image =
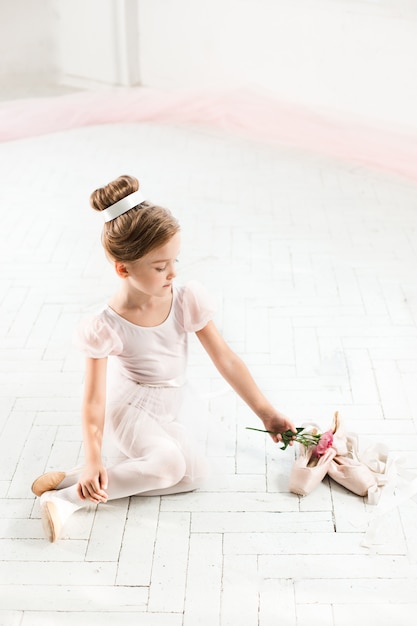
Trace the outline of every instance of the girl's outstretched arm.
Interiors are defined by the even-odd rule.
[[[97,359],[87,358],[86,365],[85,387],[82,414],[84,448],[86,465],[83,474],[78,484],[78,494],[83,499],[87,499],[95,503],[107,501],[107,473],[102,461],[101,454],[106,398],[106,388],[107,358]]]
[[[263,422],[266,430],[276,433],[281,433],[291,429],[295,434],[296,429],[290,420],[283,414],[277,411],[270,403],[258,387],[244,362],[236,355],[223,338],[211,320],[204,328],[196,333],[200,341],[220,373],[223,377]],[[272,439],[276,442],[281,440],[281,435],[271,435]]]

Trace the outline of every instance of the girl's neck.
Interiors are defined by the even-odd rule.
[[[109,306],[119,315],[128,321],[137,325],[150,327],[160,325],[168,316],[171,309],[172,299],[172,290],[164,297],[157,297],[139,291],[132,288],[126,283],[122,284],[121,289],[113,296],[109,302]]]

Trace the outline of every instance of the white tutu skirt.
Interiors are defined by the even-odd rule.
[[[186,473],[184,477],[192,483],[200,483],[207,474],[207,465],[204,452],[204,436],[200,436],[205,430],[207,412],[202,401],[200,403],[188,385],[180,387],[157,387],[137,383],[118,375],[113,380],[108,393],[103,446],[103,452],[107,465],[127,459],[145,459],[157,449],[174,443],[181,452],[186,463]]]

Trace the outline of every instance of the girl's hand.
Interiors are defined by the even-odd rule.
[[[281,433],[290,430],[296,435],[296,428],[292,422],[283,414],[277,411],[261,418],[267,431],[270,431],[270,435],[273,440],[277,443],[282,441]],[[289,445],[293,445],[292,440]]]
[[[77,485],[77,490],[79,497],[83,500],[89,500],[94,503],[107,502],[108,496],[105,490],[107,489],[107,472],[104,466],[100,464],[92,466],[88,466],[86,467],[82,476]]]

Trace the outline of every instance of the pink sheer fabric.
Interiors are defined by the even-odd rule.
[[[161,387],[176,387],[184,384],[188,348],[187,333],[196,332],[204,328],[215,312],[215,304],[208,292],[198,281],[190,281],[184,286],[178,287],[174,283],[171,309],[167,318],[156,327],[141,327],[126,320],[106,305],[99,314],[83,322],[77,330],[74,339],[78,348],[88,356],[94,358],[115,357],[119,372],[123,377],[136,383]]]
[[[145,88],[133,88],[93,92],[85,92],[58,97],[23,100],[3,103],[0,107],[0,141],[9,141],[21,138],[85,126],[118,123],[147,122],[175,124],[194,124],[210,126],[258,140],[291,146],[315,153],[352,161],[417,180],[417,131],[378,125],[368,121],[330,112],[318,112],[280,100],[268,93],[246,89],[223,91],[206,90],[164,91]]]
[[[185,378],[188,332],[201,330],[214,315],[214,307],[210,296],[203,286],[193,280],[181,288],[174,285],[171,310],[166,320],[156,327],[141,327],[129,322],[107,307],[94,317],[82,323],[77,330],[74,339],[80,350],[93,359],[109,357],[107,396],[102,456],[107,467],[108,481],[107,495],[109,500],[135,495],[160,495],[185,492],[198,488],[206,477],[207,467],[204,453],[185,422],[197,424],[202,421],[202,409],[190,400]],[[70,514],[87,504],[78,497],[77,483],[82,474],[82,466],[71,469],[56,490],[42,495],[43,502],[52,501],[57,509],[62,523]]]
[[[171,310],[166,320],[156,327],[141,327],[129,322],[107,307],[96,316],[87,320],[80,325],[74,338],[78,348],[88,356],[94,358],[109,357],[107,384],[107,401],[105,425],[105,446],[124,459],[137,459],[142,477],[141,484],[147,482],[145,491],[161,488],[163,476],[159,482],[144,481],[144,473],[147,467],[144,458],[152,459],[158,467],[158,449],[162,447],[165,454],[167,448],[174,446],[184,460],[184,480],[190,485],[201,479],[200,473],[205,465],[189,431],[195,430],[202,418],[202,407],[191,400],[186,380],[186,370],[188,346],[187,334],[202,329],[214,315],[215,305],[210,295],[198,281],[190,281],[184,286],[178,287],[174,285]],[[152,468],[151,475],[155,478],[156,470]],[[188,429],[190,422],[195,428]],[[140,493],[138,489],[130,493]]]

